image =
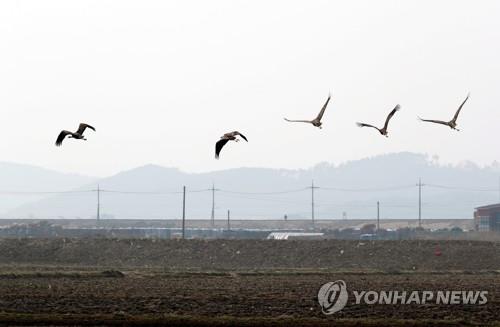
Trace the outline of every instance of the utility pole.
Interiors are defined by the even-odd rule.
[[[380,226],[380,203],[381,202],[377,201],[377,231],[376,233],[378,237]]]
[[[215,226],[215,192],[216,190],[214,184],[212,186],[211,192],[212,190],[212,201],[211,218],[211,227],[214,228]]]
[[[182,239],[185,239],[185,216],[186,192],[186,186],[183,186],[183,199],[182,216]]]
[[[422,211],[422,186],[424,186],[424,184],[422,184],[421,179],[419,179],[419,183],[417,185],[419,189],[419,196],[418,203],[419,207],[418,212],[418,226],[421,227]]]
[[[227,230],[230,231],[230,210],[227,210]]]
[[[499,190],[498,188],[499,194],[499,204],[500,202],[500,178],[499,176],[498,184]]]
[[[314,190],[320,187],[314,187],[314,180],[312,180],[311,189],[311,216],[313,227],[314,229],[315,221],[315,209],[314,194]]]
[[[97,222],[98,225],[100,221],[100,187],[98,183],[97,188],[97,214],[96,216]]]

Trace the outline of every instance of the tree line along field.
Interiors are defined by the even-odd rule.
[[[306,326],[382,326],[472,326],[497,325],[500,321],[500,243],[459,241],[335,241],[183,240],[43,239],[1,239],[0,244],[0,323],[35,325],[181,325],[187,323],[200,326],[237,324],[251,326],[301,325]],[[488,303],[484,305],[378,305],[354,304],[351,299],[343,310],[331,316],[323,315],[316,299],[318,290],[323,283],[343,279],[351,290],[488,290]]]

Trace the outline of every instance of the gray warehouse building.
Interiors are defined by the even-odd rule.
[[[475,227],[477,231],[485,231],[483,232],[495,231],[500,232],[500,203],[496,204],[479,207],[476,208],[474,214],[474,221]]]

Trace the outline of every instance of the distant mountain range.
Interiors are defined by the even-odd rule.
[[[34,166],[14,163],[0,162],[0,212],[5,212],[11,210],[24,204],[33,202],[47,197],[48,194],[38,194],[36,193],[28,194],[25,192],[55,192],[77,188],[83,185],[91,183],[97,180],[96,178],[74,174],[66,174]]]
[[[418,217],[418,179],[422,179],[423,218],[472,218],[474,206],[499,202],[499,181],[500,171],[497,165],[479,167],[470,162],[456,166],[439,164],[436,159],[421,154],[397,153],[348,162],[340,165],[321,163],[310,169],[300,170],[256,168],[240,168],[204,173],[186,173],[177,169],[148,165],[120,173],[100,180],[90,177],[61,174],[34,167],[10,164],[0,164],[0,176],[11,182],[3,183],[3,189],[24,191],[69,189],[78,192],[50,195],[39,195],[35,198],[28,199],[24,196],[2,196],[0,207],[4,212],[3,218],[89,218],[97,216],[97,183],[100,188],[100,212],[102,218],[141,218],[145,219],[180,218],[182,209],[182,185],[187,187],[186,205],[188,218],[211,218],[212,193],[209,189],[215,184],[215,218],[224,218],[229,209],[233,218],[246,219],[282,219],[286,214],[289,219],[311,218],[312,180],[317,188],[314,193],[316,219],[373,218],[376,214],[376,202],[381,201],[381,218],[409,219]]]

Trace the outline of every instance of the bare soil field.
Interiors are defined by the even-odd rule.
[[[7,265],[43,265],[121,267],[158,267],[172,270],[242,270],[265,269],[325,269],[339,271],[383,271],[388,272],[411,271],[496,270],[500,269],[500,242],[456,241],[346,241],[337,240],[305,241],[292,240],[286,241],[260,240],[170,240],[136,239],[130,240],[114,239],[0,239],[0,265]],[[441,252],[441,256],[435,256],[436,248]]]
[[[0,240],[0,325],[119,325],[286,326],[500,326],[500,244],[485,242],[452,242],[404,241],[398,242],[318,241],[206,241],[198,240],[176,241],[126,240],[51,240],[22,239],[18,240]],[[325,282],[344,279],[349,291],[388,290],[410,291],[469,290],[488,290],[488,303],[483,305],[391,304],[355,304],[352,295],[343,310],[330,316],[324,315],[317,301],[318,290]],[[441,252],[436,256],[436,245]]]

